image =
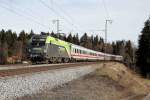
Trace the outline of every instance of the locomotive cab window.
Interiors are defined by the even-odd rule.
[[[34,47],[38,47],[45,46],[45,44],[46,38],[42,37],[44,38],[35,37],[31,39],[33,40],[32,41],[31,45]]]

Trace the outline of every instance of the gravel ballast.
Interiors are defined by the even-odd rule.
[[[93,66],[95,65],[89,65],[87,66],[81,66],[69,68],[65,68],[61,69],[53,70],[46,71],[35,73],[26,74],[13,76],[5,77],[0,77],[0,100],[10,100],[15,99],[19,97],[21,97],[28,94],[34,94],[38,93],[47,88],[51,89],[58,85],[61,85],[70,81],[78,78],[85,75],[90,73],[96,70],[98,68]]]

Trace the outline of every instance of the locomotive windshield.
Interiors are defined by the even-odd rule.
[[[46,37],[33,37],[32,39],[31,46],[34,47],[40,47],[45,46]]]
[[[31,43],[32,47],[40,47],[45,46],[45,41],[34,41]]]

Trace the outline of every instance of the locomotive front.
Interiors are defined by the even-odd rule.
[[[46,36],[40,35],[35,35],[31,38],[28,51],[29,53],[29,58],[30,58],[32,62],[40,62],[45,61],[46,57],[46,42],[45,44],[46,40]]]

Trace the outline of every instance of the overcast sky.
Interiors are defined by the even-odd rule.
[[[75,33],[79,33],[80,37],[86,31],[89,35],[94,34],[94,35],[99,34],[99,36],[104,36],[104,32],[102,31],[97,31],[100,30],[104,30],[105,24],[105,20],[108,19],[112,19],[113,23],[108,25],[108,39],[109,41],[116,40],[122,40],[120,39],[130,40],[137,44],[138,36],[140,33],[144,25],[144,23],[148,18],[150,15],[150,0],[0,0],[0,14],[1,12],[0,19],[0,29],[11,29],[14,31],[19,32],[24,29],[24,30],[28,32],[33,28],[34,32],[39,33],[42,31],[48,32],[54,30],[55,33],[56,31],[56,24],[51,21],[55,19],[60,19],[60,26],[61,32],[69,34],[68,33],[70,32]]]

